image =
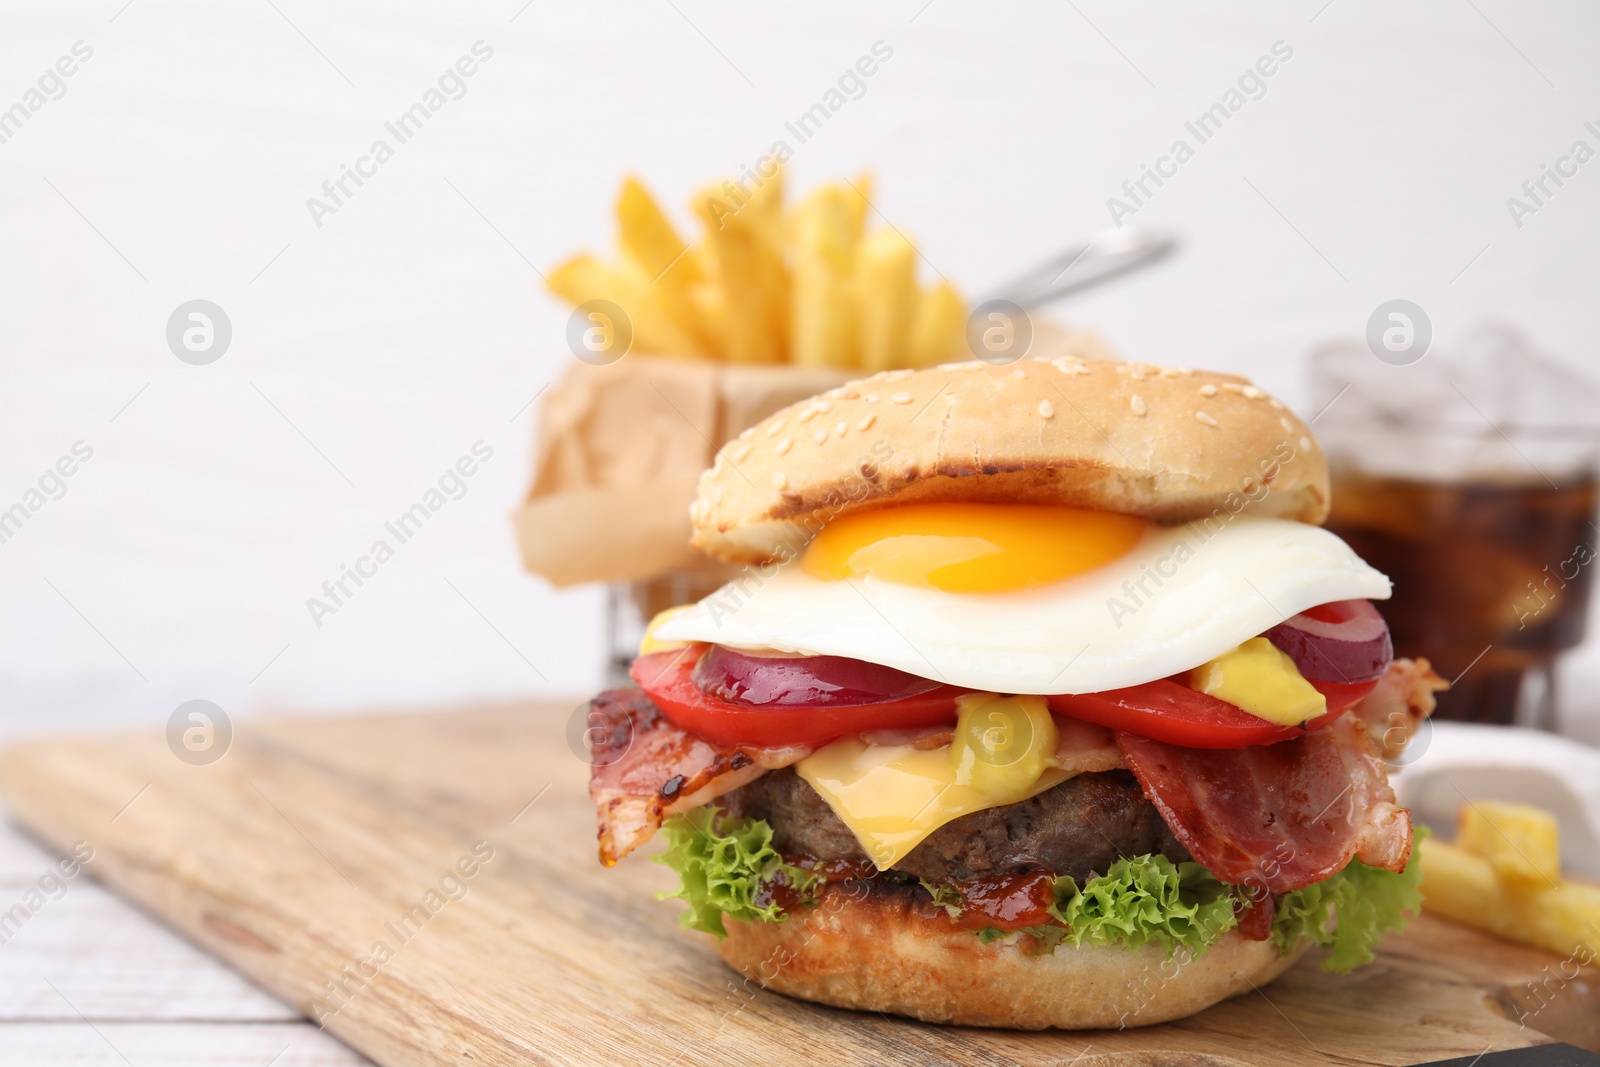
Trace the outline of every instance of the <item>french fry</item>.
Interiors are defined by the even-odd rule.
[[[635,346],[642,350],[671,355],[691,355],[703,350],[697,340],[681,328],[664,307],[659,293],[650,286],[642,271],[628,261],[616,266],[604,264],[587,254],[579,254],[553,270],[548,274],[548,287],[557,295],[576,306],[595,299],[609,300],[619,306],[630,319]]]
[[[1422,889],[1425,910],[1490,933],[1562,955],[1583,954],[1591,961],[1600,956],[1600,886],[1568,881],[1514,889],[1498,877],[1492,862],[1462,847],[1432,837],[1419,845],[1423,874]]]
[[[791,233],[793,249],[793,300],[790,319],[790,357],[794,363],[810,366],[854,366],[857,358],[856,307],[852,288],[855,242],[848,189],[838,186],[825,186],[812,195],[793,215]]]
[[[796,209],[785,214],[782,169],[704,187],[695,196],[691,209],[707,228],[702,240],[687,245],[659,204],[635,177],[625,177],[616,202],[619,259],[613,264],[582,254],[554,269],[547,285],[574,305],[599,298],[615,302],[629,315],[638,351],[751,363],[782,362],[874,370],[937,364],[964,352],[965,307],[954,289],[944,282],[923,293],[917,285],[916,248],[893,227],[865,236],[874,184],[870,174],[819,187]]]
[[[778,167],[771,178],[766,179],[754,189],[749,199],[749,205],[764,231],[764,236],[781,262],[783,254],[784,238],[784,222],[783,209],[785,186],[783,171]]]
[[[1490,862],[1499,876],[1513,884],[1548,885],[1561,879],[1557,821],[1549,812],[1529,805],[1479,799],[1464,805],[1459,811],[1457,844]]]
[[[864,172],[857,175],[853,182],[829,183],[818,187],[787,219],[786,239],[793,245],[797,240],[797,227],[801,216],[810,202],[820,197],[833,198],[846,212],[847,230],[852,246],[859,243],[865,231],[865,221],[870,208],[870,198],[874,189],[874,179],[870,173]]]
[[[860,365],[864,370],[877,371],[900,366],[905,358],[918,295],[916,280],[916,249],[898,230],[886,228],[865,236],[858,249],[855,274],[858,309]]]
[[[1564,880],[1553,889],[1548,887],[1536,893],[1539,923],[1548,933],[1545,939],[1546,947],[1574,942],[1588,950],[1589,963],[1600,957],[1600,886]]]
[[[1487,860],[1436,837],[1431,837],[1418,844],[1423,873],[1421,888],[1425,908],[1451,920],[1510,937],[1509,910],[1504,903],[1508,897]],[[1496,913],[1497,921],[1490,923],[1488,912]]]
[[[690,287],[689,297],[695,308],[696,313],[703,327],[716,358],[726,359],[728,326],[726,294],[719,281],[712,276]]]
[[[845,202],[850,212],[851,233],[855,242],[859,243],[865,232],[865,220],[870,207],[870,199],[874,191],[874,179],[870,173],[863,172],[857,176],[854,182],[845,186],[846,194]]]
[[[923,293],[917,304],[909,341],[906,362],[913,367],[929,367],[958,357],[965,349],[965,305],[955,290],[948,282],[942,281]]]
[[[548,286],[552,292],[575,305],[594,299],[602,298],[602,294],[614,294],[619,288],[613,270],[588,253],[580,253],[550,271],[546,278]]]
[[[679,236],[670,221],[642,184],[630,176],[624,181],[616,207],[619,229],[619,247],[625,264],[631,264],[646,280],[648,301],[659,306],[681,332],[692,340],[690,347],[674,354],[712,356],[717,349],[689,294],[689,289],[703,278],[702,260]]]
[[[789,278],[783,261],[781,213],[781,175],[766,182],[748,198],[731,196],[722,188],[710,187],[695,198],[694,208],[708,226],[707,240],[725,296],[724,356],[731,361],[751,363],[778,362],[786,356]]]
[[[681,239],[670,221],[653,198],[637,179],[629,175],[624,181],[617,203],[620,248],[624,255],[631,257],[651,279],[671,279],[684,289],[701,278],[700,259],[692,254],[692,248]]]

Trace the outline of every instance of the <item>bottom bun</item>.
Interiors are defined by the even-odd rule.
[[[1278,977],[1297,959],[1304,946],[1282,957],[1269,941],[1250,941],[1233,931],[1192,960],[1180,949],[1170,960],[1158,943],[1136,948],[1061,945],[1047,952],[1028,934],[1015,934],[985,945],[971,932],[955,928],[914,889],[859,882],[828,885],[818,906],[796,910],[780,923],[728,919],[719,952],[727,963],[763,987],[798,998],[841,1007],[897,1014],[931,1022],[1018,1029],[1098,1029],[1143,1026],[1185,1017]]]

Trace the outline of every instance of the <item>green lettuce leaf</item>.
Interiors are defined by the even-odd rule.
[[[1052,916],[1068,925],[1025,929],[1044,952],[1062,942],[1135,948],[1158,941],[1169,956],[1180,947],[1193,954],[1202,953],[1235,926],[1233,890],[1196,862],[1175,864],[1158,854],[1116,860],[1106,872],[1080,886],[1069,877],[1056,878]],[[682,899],[689,905],[679,918],[683,926],[725,937],[724,916],[744,920],[783,921],[784,910],[761,893],[767,884],[780,880],[808,895],[821,881],[814,873],[786,864],[772,845],[772,828],[762,820],[721,818],[713,808],[702,808],[667,819],[660,832],[668,847],[653,859],[677,871],[681,884],[675,892],[657,894],[663,899]],[[1399,875],[1352,860],[1341,872],[1324,881],[1287,894],[1279,900],[1270,937],[1280,953],[1289,953],[1302,938],[1330,950],[1323,969],[1343,974],[1370,961],[1384,932],[1401,930],[1420,907],[1421,864],[1414,859]],[[962,900],[952,887],[923,883],[934,903],[954,913]],[[985,943],[1006,935],[991,928],[974,933]],[[1416,842],[1428,835],[1425,827],[1417,827]]]
[[[667,819],[660,830],[668,848],[651,859],[669,866],[679,874],[680,886],[674,893],[658,893],[659,899],[683,899],[690,906],[678,916],[681,926],[725,937],[724,915],[743,920],[782,921],[785,912],[774,902],[757,903],[763,885],[781,876],[801,892],[809,892],[819,879],[812,873],[785,863],[771,843],[773,833],[769,824],[761,820],[719,818],[715,809],[699,808]]]
[[[933,884],[924,879],[919,879],[919,884],[930,896],[935,905],[944,908],[952,920],[957,919],[964,904],[963,895],[952,886],[945,884]]]
[[[1179,945],[1198,955],[1235,926],[1232,890],[1196,862],[1174,863],[1159,854],[1118,859],[1104,874],[1089,880],[1080,888],[1070,876],[1055,879],[1056,901],[1050,913],[1071,927],[1065,939],[1076,945],[1121,945],[1132,949],[1157,940],[1170,956]]]
[[[1280,953],[1289,953],[1302,938],[1331,951],[1321,966],[1328,972],[1346,973],[1373,960],[1375,948],[1385,932],[1402,930],[1421,908],[1421,865],[1417,858],[1418,845],[1429,835],[1427,827],[1416,827],[1412,857],[1404,871],[1398,874],[1354,860],[1329,879],[1286,894],[1278,904],[1271,937]]]

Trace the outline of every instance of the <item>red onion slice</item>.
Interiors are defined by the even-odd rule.
[[[773,652],[757,654],[712,644],[692,671],[693,682],[704,692],[725,701],[749,705],[799,706],[872,704],[925,693],[940,687],[940,683],[884,666],[838,656],[800,656]]]
[[[1307,610],[1266,631],[1263,636],[1293,659],[1303,677],[1315,681],[1357,684],[1374,680],[1383,674],[1394,655],[1387,623],[1369,600],[1347,600],[1321,605]]]

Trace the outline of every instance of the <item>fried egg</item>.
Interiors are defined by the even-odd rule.
[[[1053,506],[970,504],[916,504],[846,515],[825,527],[798,559],[755,567],[702,601],[661,622],[653,634],[660,641],[703,641],[744,649],[856,658],[968,689],[1015,694],[1087,693],[1136,685],[1196,668],[1305,609],[1334,600],[1388,598],[1391,584],[1332,533],[1303,523],[1219,512],[1210,518],[1168,528],[1124,515]]]

